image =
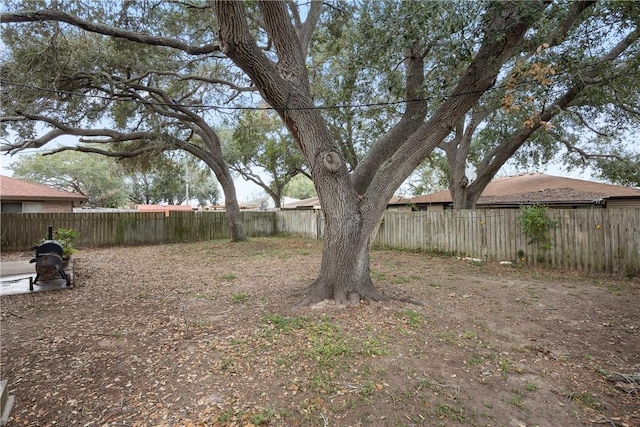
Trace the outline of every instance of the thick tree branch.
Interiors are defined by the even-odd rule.
[[[569,32],[578,21],[584,11],[593,6],[598,2],[594,0],[587,0],[583,1],[576,1],[572,3],[566,17],[556,28],[547,42],[551,46],[555,46],[563,42],[566,38]]]
[[[626,102],[621,99],[619,94],[615,89],[614,91],[614,96],[616,100],[617,104],[616,105],[624,111],[628,113],[636,116],[640,119],[640,109],[634,108],[626,104]]]
[[[515,53],[531,23],[541,15],[549,4],[545,2],[527,2],[530,12],[522,16],[519,3],[491,3],[486,14],[488,20],[484,29],[485,37],[474,59],[451,92],[449,96],[426,122],[401,146],[390,160],[380,168],[368,190],[382,193],[390,197],[402,182],[420,163],[452,130],[454,125],[471,108],[475,105],[485,91],[492,87],[504,63]]]
[[[544,122],[549,122],[558,114],[567,108],[582,92],[587,86],[583,79],[570,87],[560,96],[534,121],[533,125],[523,125],[520,130],[505,138],[485,156],[478,166],[476,180],[469,185],[468,191],[479,196],[482,191],[495,176],[499,170],[527,140],[533,133],[541,127]],[[614,61],[633,43],[640,38],[640,30],[636,29],[595,62],[601,63]],[[591,70],[584,74],[588,77],[597,72],[594,68],[584,67]]]
[[[252,182],[257,185],[261,188],[275,201],[279,196],[269,185],[265,183],[259,175],[255,174],[249,169],[244,168],[238,165],[231,165],[228,167],[240,175],[247,181]]]
[[[422,123],[427,113],[428,107],[427,103],[423,101],[425,94],[424,63],[424,57],[412,49],[406,48],[405,53],[406,78],[405,87],[405,100],[407,101],[404,113],[399,122],[375,143],[358,165],[352,176],[353,183],[358,194],[364,194],[373,177],[377,172],[380,166],[390,159],[397,149]]]
[[[296,30],[291,23],[285,3],[277,1],[265,0],[259,0],[258,5],[262,13],[266,30],[276,49],[278,56],[278,69],[280,73],[285,79],[302,85],[307,91],[309,87],[308,75],[306,71],[305,54],[302,43]]]
[[[213,43],[202,46],[191,46],[179,40],[171,38],[158,36],[152,36],[102,24],[91,22],[54,9],[48,10],[29,10],[18,12],[0,13],[0,20],[3,24],[10,23],[41,22],[51,21],[64,22],[87,31],[128,40],[144,44],[155,46],[164,46],[180,50],[191,55],[200,55],[220,51],[220,47],[217,43]]]
[[[113,141],[122,141],[140,139],[145,138],[146,132],[140,132],[124,133],[109,129],[88,129],[73,127],[47,116],[23,114],[26,119],[34,121],[40,121],[49,124],[55,128],[44,135],[38,138],[26,140],[18,144],[8,144],[0,147],[0,151],[5,151],[11,154],[29,148],[39,148],[59,137],[64,135],[77,136],[107,136],[113,139]]]
[[[3,116],[5,117],[0,117],[0,123],[7,122],[20,122],[25,120],[26,118],[23,116]]]
[[[20,143],[10,144],[4,144],[0,147],[0,151],[6,152],[8,154],[14,154],[25,149],[32,148],[39,148],[45,145],[60,136],[68,134],[67,132],[57,129],[55,129],[48,132],[44,135],[40,137],[33,139],[24,141]]]
[[[317,26],[320,18],[323,7],[323,0],[312,0],[311,5],[307,14],[307,19],[298,29],[299,38],[303,54],[308,52],[310,41]]]
[[[147,153],[169,150],[172,148],[168,146],[164,149],[158,150],[158,147],[154,146],[148,146],[132,150],[114,151],[100,149],[95,147],[81,146],[63,146],[44,153],[42,155],[50,155],[66,151],[73,151],[103,155],[109,157],[113,157],[121,159],[128,158],[132,158]],[[112,143],[113,141],[109,140],[97,141],[91,140],[90,143]]]
[[[303,135],[298,127],[304,122],[324,122],[318,111],[314,109],[314,105],[308,90],[308,79],[305,68],[295,69],[285,76],[281,75],[275,65],[256,44],[250,32],[246,21],[247,17],[246,7],[242,2],[211,0],[220,25],[219,34],[221,49],[232,61],[246,73],[260,90],[263,97],[279,114],[313,170],[316,163],[321,163],[320,152],[327,148],[334,149],[326,146],[330,140],[328,135],[321,136],[306,143],[301,139]],[[314,129],[315,133],[329,133],[324,129]],[[291,82],[304,82],[301,89],[299,84],[295,85]],[[276,32],[279,27],[275,26],[272,30]],[[270,11],[268,3],[265,7]],[[296,74],[302,72],[302,76]]]
[[[607,137],[611,136],[596,129],[592,126],[589,123],[578,111],[571,111],[572,114],[576,116],[582,125],[589,130],[598,135],[603,137]]]
[[[176,72],[166,71],[156,71],[152,70],[147,73],[152,74],[168,76],[173,76],[181,80],[185,80],[200,81],[205,83],[214,84],[218,84],[226,86],[231,89],[237,92],[256,92],[259,90],[254,85],[248,86],[239,86],[234,83],[230,81],[216,78],[211,78],[200,75],[184,75]]]
[[[569,153],[575,153],[579,155],[583,163],[585,163],[590,160],[599,159],[619,160],[622,161],[626,160],[624,157],[617,154],[595,153],[591,153],[571,143],[557,134],[554,134],[557,141],[564,145]]]

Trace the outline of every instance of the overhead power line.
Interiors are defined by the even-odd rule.
[[[163,106],[219,110],[238,111],[246,110],[259,111],[263,110],[274,111],[289,111],[320,110],[351,109],[381,107],[398,105],[421,102],[427,102],[439,99],[443,101],[449,98],[481,93],[505,88],[507,86],[501,85],[490,88],[485,91],[472,91],[462,92],[441,97],[427,97],[414,100],[404,100],[356,104],[345,104],[329,106],[300,107],[246,106],[227,106],[203,104],[192,104],[170,103],[127,98],[120,98],[117,96],[111,96],[96,94],[88,94],[41,87],[22,83],[8,81],[0,78],[0,84],[49,93],[87,98],[102,99],[110,101],[129,102],[140,104],[156,105]],[[521,84],[529,84],[525,82]]]

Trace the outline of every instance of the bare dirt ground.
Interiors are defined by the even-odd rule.
[[[640,279],[591,276],[475,262],[408,252],[371,251],[373,281],[385,294],[421,299],[424,307],[393,300],[343,309],[328,304],[298,309],[292,292],[309,284],[319,270],[321,242],[291,238],[270,238],[239,244],[218,241],[189,244],[83,250],[75,257],[76,286],[72,289],[1,297],[1,371],[16,399],[9,426],[441,426],[640,426],[640,389],[636,378],[611,375],[640,373]],[[3,259],[14,259],[21,254],[3,254]]]

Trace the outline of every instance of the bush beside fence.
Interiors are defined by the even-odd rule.
[[[587,272],[609,273],[633,276],[640,276],[640,209],[595,209],[573,210],[563,209],[549,210],[548,215],[556,224],[549,231],[551,242],[547,250],[542,244],[532,243],[530,237],[523,232],[519,219],[520,211],[503,209],[429,212],[385,212],[380,228],[372,240],[374,246],[424,251],[477,258],[483,261],[505,261]]]
[[[551,244],[549,248],[530,242],[530,238],[522,231],[518,210],[496,209],[488,210],[398,212],[386,211],[371,238],[372,245],[378,247],[413,250],[477,258],[483,261],[506,261],[587,272],[608,273],[632,276],[640,275],[640,209],[549,210],[548,215],[557,224],[550,230]],[[230,238],[225,212],[172,212],[168,218],[162,213],[126,213],[28,214],[1,214],[2,251],[27,250],[47,233],[47,227],[77,229],[81,234],[76,246],[89,247],[153,244]],[[323,222],[321,211],[310,210],[272,212],[247,211],[241,213],[246,233],[251,237],[285,234],[309,238],[322,238]]]

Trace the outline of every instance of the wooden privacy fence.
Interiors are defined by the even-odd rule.
[[[548,250],[537,244],[530,243],[530,239],[522,230],[519,220],[520,212],[516,210],[488,210],[396,212],[386,210],[379,226],[371,237],[372,245],[379,247],[424,251],[477,258],[483,261],[507,261],[587,272],[611,273],[634,276],[640,275],[640,209],[549,210],[548,214],[557,224],[550,230],[551,244]],[[150,244],[183,241],[196,241],[230,238],[225,212],[172,212],[168,218],[158,213],[1,214],[2,250],[27,250],[39,239],[46,236],[47,227],[76,229],[81,232],[78,247]],[[248,236],[272,236],[282,233],[309,238],[322,238],[324,224],[321,211],[310,210],[273,212],[241,212],[245,230]]]
[[[168,242],[195,241],[230,238],[225,212],[190,212],[174,211],[166,218],[164,213],[140,212],[108,213],[42,213],[16,214],[2,213],[1,218],[2,250],[27,250],[37,241],[46,236],[48,227],[74,229],[80,231],[80,237],[75,246],[84,247],[151,244]],[[277,224],[274,212],[241,212],[241,218],[248,236],[271,236],[277,234]]]
[[[441,253],[476,258],[485,261],[507,261],[587,272],[610,273],[634,276],[640,275],[640,209],[586,209],[582,210],[550,209],[547,214],[556,224],[550,230],[551,244],[547,250],[539,244],[531,243],[531,239],[522,230],[519,210],[495,209],[487,210],[397,212],[386,211],[382,219],[382,223],[372,241],[374,246]]]

